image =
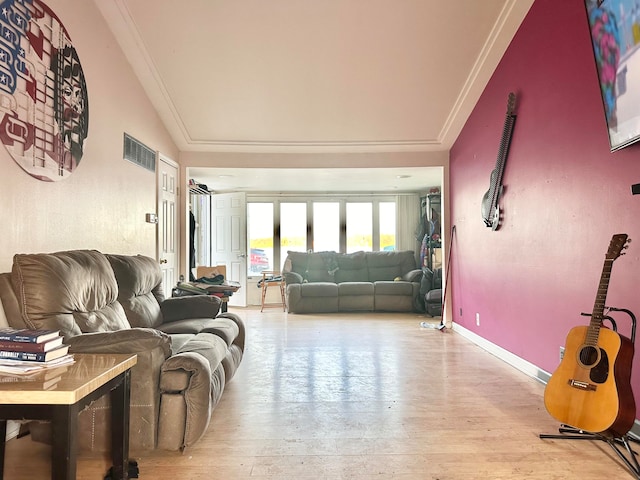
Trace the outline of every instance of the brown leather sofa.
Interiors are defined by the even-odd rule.
[[[221,397],[225,386],[240,365],[244,350],[245,328],[241,319],[233,313],[219,313],[220,299],[212,296],[165,298],[162,288],[162,275],[158,264],[154,259],[143,256],[110,255],[91,250],[77,250],[47,254],[15,254],[11,273],[0,274],[0,298],[8,324],[14,328],[59,329],[73,353],[136,353],[139,361],[132,370],[130,440],[132,451],[156,449],[177,450],[186,448],[198,441],[206,431],[213,411]],[[107,451],[110,446],[109,417],[109,396],[104,396],[79,415],[78,444],[83,451]],[[48,424],[31,422],[29,428],[34,440],[51,442]]]

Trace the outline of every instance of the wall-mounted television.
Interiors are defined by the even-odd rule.
[[[617,150],[640,140],[640,0],[584,0],[587,13],[598,76],[607,125],[611,151]]]

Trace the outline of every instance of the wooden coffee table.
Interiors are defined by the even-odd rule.
[[[77,426],[78,414],[90,403],[109,392],[111,397],[112,459],[111,480],[125,480],[129,478],[129,452],[130,370],[137,362],[136,354],[74,354],[75,364],[59,367],[61,372],[59,381],[49,388],[40,381],[26,381],[0,384],[0,480],[3,478],[6,429],[6,421],[18,419],[50,420],[52,425],[52,480],[72,480],[76,478]]]

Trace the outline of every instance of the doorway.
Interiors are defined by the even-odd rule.
[[[169,158],[159,154],[157,186],[158,198],[157,254],[157,258],[162,272],[163,284],[163,290],[167,296],[177,283],[178,275],[178,253],[180,249],[179,240],[178,197],[179,171],[178,164]]]
[[[247,305],[247,252],[246,205],[245,194],[241,192],[237,193],[217,194],[209,193],[203,194],[191,192],[190,201],[190,212],[195,222],[195,230],[189,233],[193,240],[193,249],[190,253],[190,272],[194,271],[196,266],[225,266],[226,280],[240,284],[240,289],[232,294],[229,300],[229,305],[243,307]]]

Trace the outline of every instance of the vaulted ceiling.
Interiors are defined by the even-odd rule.
[[[309,152],[346,151],[371,152],[407,151],[448,152],[533,0],[180,0],[94,0],[113,32],[177,146],[184,152],[258,151],[273,152],[305,151]]]

